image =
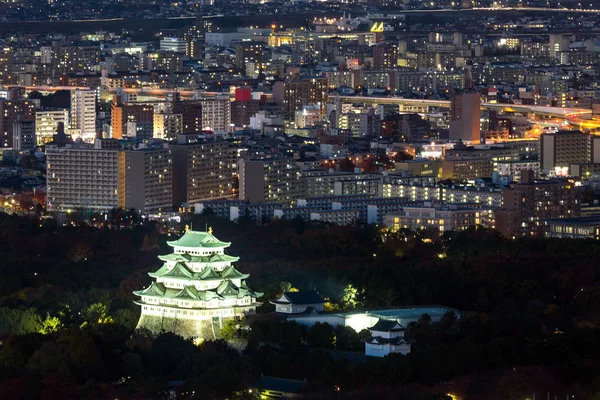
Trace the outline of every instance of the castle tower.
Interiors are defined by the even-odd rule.
[[[224,319],[240,317],[246,314],[253,313],[259,304],[255,300],[263,294],[255,292],[247,286],[245,281],[249,275],[241,273],[232,264],[240,259],[226,254],[225,250],[231,243],[221,241],[215,237],[210,229],[206,232],[187,230],[183,236],[177,240],[167,242],[173,249],[173,253],[158,257],[165,262],[160,269],[149,274],[154,280],[149,287],[133,293],[141,298],[135,303],[141,306],[141,314],[137,329],[148,329],[154,333],[158,333],[166,331],[175,333],[185,337],[213,339],[217,338]]]

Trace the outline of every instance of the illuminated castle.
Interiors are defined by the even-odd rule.
[[[164,263],[160,269],[149,274],[154,280],[149,287],[133,293],[141,298],[135,303],[141,306],[141,314],[137,329],[148,329],[154,333],[173,332],[185,337],[200,338],[216,338],[224,319],[239,317],[254,312],[258,304],[255,300],[263,294],[255,292],[247,286],[245,281],[249,275],[241,273],[232,264],[240,259],[224,253],[231,243],[219,241],[212,233],[212,228],[205,232],[188,230],[186,226],[186,233],[179,240],[166,242],[174,249],[171,254],[159,256]]]

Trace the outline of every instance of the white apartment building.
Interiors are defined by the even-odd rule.
[[[219,131],[229,131],[231,122],[231,105],[229,97],[219,96],[221,97],[209,98],[202,98],[198,99],[202,105],[202,122],[203,130],[207,130],[216,132]]]
[[[96,91],[91,89],[87,90],[76,89],[71,92],[71,116],[70,133],[75,138],[81,138],[86,141],[93,141],[96,133]]]
[[[57,132],[58,123],[62,122],[68,128],[68,110],[37,110],[35,114],[36,121],[35,126],[37,142],[38,146],[53,140],[53,135]]]

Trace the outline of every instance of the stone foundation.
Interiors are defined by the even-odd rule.
[[[147,315],[141,315],[137,325],[135,329],[146,329],[155,334],[159,334],[168,332],[172,332],[185,338],[202,338],[206,340],[212,340],[221,338],[220,334],[221,326],[218,320],[197,320],[179,319],[168,317],[163,317]],[[224,324],[226,319],[224,317],[221,322]]]

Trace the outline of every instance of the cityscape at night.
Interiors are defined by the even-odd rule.
[[[525,400],[600,400],[600,2],[572,0],[229,0],[90,0],[0,0],[0,400],[260,400],[264,399]]]

